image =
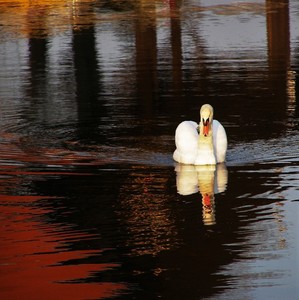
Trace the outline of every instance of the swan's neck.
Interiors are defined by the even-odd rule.
[[[205,136],[201,134],[199,135],[198,144],[199,150],[202,149],[211,150],[213,153],[213,136],[211,131],[210,134],[207,136]]]
[[[209,125],[209,131],[207,135],[204,135],[203,131],[203,125],[201,121],[199,128],[200,127],[198,143],[199,149],[201,148],[213,151],[213,127],[211,122]]]
[[[213,134],[212,127],[211,127],[208,135],[205,136],[200,130],[200,132],[198,140],[198,150],[196,164],[205,164],[203,165],[209,164],[211,165],[216,164],[216,158],[214,153],[213,140]]]

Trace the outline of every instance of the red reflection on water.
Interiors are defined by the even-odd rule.
[[[113,296],[126,288],[123,284],[109,282],[95,283],[81,283],[82,279],[91,278],[94,273],[117,267],[116,263],[103,264],[83,263],[62,265],[65,262],[76,259],[89,258],[95,255],[99,255],[100,250],[70,250],[65,243],[71,240],[78,240],[92,238],[91,234],[73,231],[64,224],[50,224],[40,221],[49,210],[38,207],[38,202],[43,199],[38,196],[0,196],[0,207],[1,211],[0,218],[1,225],[0,236],[0,299],[98,299]]]

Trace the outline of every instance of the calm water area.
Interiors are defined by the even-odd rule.
[[[18,300],[53,299],[223,299],[294,300],[299,299],[299,55],[299,1],[295,0],[118,0],[0,0],[0,299]],[[198,167],[176,164],[173,159],[175,127],[183,120],[199,121],[199,107],[205,103],[213,104],[215,117],[225,126],[229,143],[226,164]]]

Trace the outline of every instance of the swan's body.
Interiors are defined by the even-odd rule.
[[[208,103],[202,106],[200,113],[200,120],[199,127],[196,122],[190,121],[185,121],[179,124],[176,130],[175,137],[176,150],[173,155],[174,160],[180,163],[198,165],[212,165],[224,162],[226,157],[227,145],[227,138],[225,130],[221,123],[216,120],[213,120],[213,108]]]

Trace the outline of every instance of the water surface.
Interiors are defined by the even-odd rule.
[[[295,299],[299,298],[298,281],[298,231],[299,169],[298,146],[299,141],[297,96],[298,92],[299,4],[295,1],[205,1],[31,1],[0,2],[0,230],[0,294],[3,299],[225,299]],[[227,163],[216,167],[198,167],[177,165],[172,160],[175,127],[183,120],[198,120],[199,108],[204,102],[214,105],[215,116],[225,126],[229,141]]]

